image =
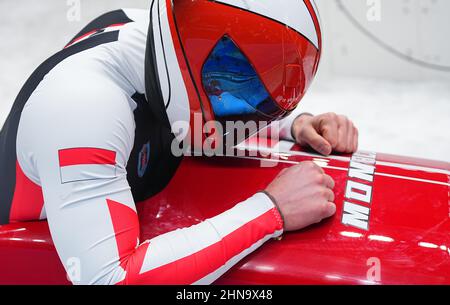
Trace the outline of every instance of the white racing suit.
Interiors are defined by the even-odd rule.
[[[145,52],[149,22],[149,10],[118,10],[106,14],[93,21],[62,50],[40,66],[23,87],[0,134],[0,223],[43,220],[47,219],[53,240],[62,263],[66,268],[73,257],[80,261],[81,275],[73,284],[211,284],[240,260],[270,239],[282,235],[283,227],[281,216],[271,200],[265,194],[259,193],[222,214],[189,228],[182,228],[146,241],[141,241],[135,203],[153,196],[165,187],[175,172],[181,160],[171,155],[170,145],[174,135],[152,119],[145,92]],[[176,103],[172,102],[174,108],[166,111],[176,113]]]

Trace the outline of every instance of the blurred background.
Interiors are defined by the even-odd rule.
[[[332,111],[347,115],[354,120],[361,133],[361,149],[440,160],[450,162],[450,39],[450,0],[316,0],[322,22],[324,41],[323,59],[317,79],[301,105],[305,111],[317,114]],[[126,7],[148,8],[151,0],[0,0],[0,125],[2,125],[16,96],[23,84],[36,67],[48,57],[62,48],[88,21],[109,10]]]

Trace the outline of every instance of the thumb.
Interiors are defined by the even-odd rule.
[[[327,140],[317,133],[315,129],[313,128],[309,128],[304,134],[304,136],[303,141],[313,148],[315,150],[321,154],[323,155],[327,155],[331,154],[332,150],[332,146],[331,145]]]

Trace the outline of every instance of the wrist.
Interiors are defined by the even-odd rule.
[[[274,206],[276,211],[276,213],[275,217],[280,226],[280,227],[284,232],[285,220],[284,216],[279,206],[277,201],[271,194],[264,190],[259,192],[267,196]]]
[[[308,118],[314,117],[314,115],[310,113],[303,113],[299,115],[294,119],[294,120],[291,127],[291,133],[292,137],[296,142],[297,140],[297,136],[300,132],[301,127],[304,121]]]

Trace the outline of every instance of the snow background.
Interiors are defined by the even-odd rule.
[[[346,115],[353,119],[361,133],[360,148],[381,152],[441,160],[450,162],[450,73],[434,71],[413,65],[392,55],[367,38],[353,26],[339,9],[335,0],[316,0],[320,11],[324,35],[324,54],[318,78],[302,103],[303,110],[317,114],[332,111]],[[48,57],[59,50],[88,22],[102,13],[116,8],[127,7],[147,8],[150,0],[80,0],[80,20],[69,19],[76,0],[0,0],[0,125],[2,125],[18,92],[33,70]],[[341,0],[359,22],[372,33],[402,53],[427,62],[450,66],[450,43],[447,39],[450,31],[450,20],[447,16],[450,9],[450,1],[436,0]],[[368,21],[367,14],[374,2],[380,4],[381,21]]]

